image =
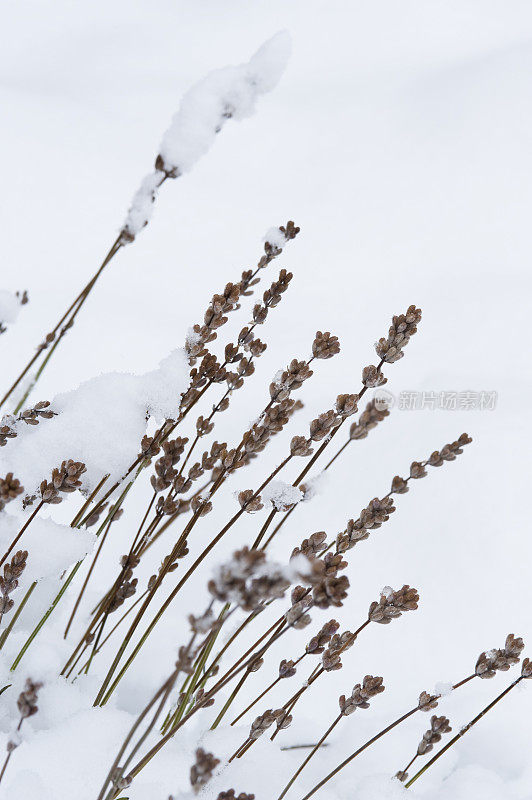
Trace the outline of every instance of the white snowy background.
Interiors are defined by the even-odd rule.
[[[117,234],[133,193],[153,162],[160,138],[185,91],[212,68],[244,62],[265,39],[284,28],[292,35],[293,55],[276,91],[260,99],[255,117],[228,126],[191,173],[163,187],[151,225],[113,261],[32,397],[46,400],[104,371],[152,371],[198,321],[211,294],[258,260],[265,230],[293,218],[302,231],[264,278],[266,283],[282,265],[294,272],[293,284],[263,330],[268,348],[247,388],[235,395],[232,414],[221,416],[216,438],[232,441],[264,405],[268,380],[289,358],[306,356],[317,327],[340,336],[342,355],[319,365],[301,397],[307,405],[291,426],[302,434],[312,416],[328,408],[338,392],[357,391],[362,366],[374,362],[373,342],[387,331],[390,318],[413,302],[423,309],[423,320],[402,361],[387,370],[391,392],[497,391],[496,410],[394,410],[388,419],[338,461],[321,496],[297,512],[272,551],[279,560],[315,529],[334,534],[373,497],[388,492],[390,479],[467,430],[474,440],[457,461],[433,471],[397,501],[397,511],[382,530],[351,552],[351,593],[338,618],[354,629],[383,585],[414,584],[422,595],[419,610],[388,626],[370,626],[346,657],[344,669],[325,678],[318,693],[309,695],[280,744],[315,740],[337,713],[337,697],[368,673],[383,675],[387,692],[342,724],[289,797],[295,799],[374,732],[416,703],[419,691],[469,675],[481,650],[501,646],[508,631],[524,637],[532,658],[530,535],[528,504],[531,382],[528,361],[530,325],[532,10],[529,2],[481,0],[344,2],[318,0],[95,2],[6,0],[2,9],[0,99],[4,110],[0,136],[1,290],[28,289],[31,300],[0,342],[4,385],[96,268]],[[26,724],[27,742],[14,753],[1,790],[17,800],[92,800],[134,715],[168,673],[198,596],[187,590],[124,680],[113,704],[102,711],[88,710],[106,664],[72,689],[52,679],[70,651],[60,640],[68,609],[59,610],[48,644],[43,636],[29,652],[20,675],[47,679],[39,714]],[[513,693],[410,790],[413,795],[436,800],[531,800],[530,725],[532,698],[529,688]],[[401,798],[404,790],[388,779],[410,759],[429,717],[418,714],[349,767],[318,796],[328,800]],[[301,758],[301,750],[274,756],[273,746],[262,742],[218,779],[215,788],[254,792],[258,800],[274,799]],[[193,749],[210,711],[159,756],[125,794],[133,800],[161,800],[185,790]],[[457,730],[510,681],[512,673],[471,684],[439,705]],[[106,587],[136,518],[150,492],[146,485],[136,492],[84,608]],[[308,636],[305,630],[248,683],[257,693],[275,672],[280,657],[297,657]],[[259,485],[260,461],[225,490],[217,520],[234,510],[233,490]],[[247,734],[247,724],[204,742],[226,757]],[[248,516],[218,551],[219,558],[249,538]],[[4,743],[15,698],[12,690],[0,699]],[[282,704],[303,672],[272,694],[271,704]],[[197,527],[197,551],[212,532],[212,514]],[[268,450],[268,463],[283,458],[289,433]],[[237,330],[240,319],[223,329],[222,344]],[[13,635],[12,655],[26,637]]]

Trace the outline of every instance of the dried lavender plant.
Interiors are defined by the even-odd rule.
[[[144,179],[134,197],[124,224],[98,269],[37,348],[35,353],[0,400],[0,407],[6,402],[44,352],[48,351],[16,410],[22,406],[66,334],[72,327],[78,314],[108,265],[123,247],[133,242],[138,234],[148,223],[160,188],[169,179],[175,179],[193,167],[195,162],[210,149],[218,133],[231,118],[239,119],[253,112],[253,102],[259,95],[271,91],[279,80],[285,68],[289,49],[285,34],[278,34],[262,46],[248,63],[233,69],[231,80],[220,83],[218,72],[214,71],[188,91],[164,136],[155,161],[153,172]],[[27,302],[27,293],[21,296],[21,303]]]
[[[362,684],[359,683],[355,685],[350,696],[341,695],[339,699],[340,713],[331,724],[291,778],[280,794],[278,800],[282,800],[299,775],[306,766],[317,751],[321,747],[343,717],[347,717],[358,709],[366,709],[370,707],[370,700],[377,695],[384,691],[383,678],[366,675],[363,680]]]
[[[13,752],[20,745],[20,733],[24,720],[32,716],[38,712],[38,704],[37,706],[38,693],[43,684],[34,682],[30,679],[27,679],[25,688],[19,695],[17,702],[20,717],[19,722],[14,732],[10,737],[7,744],[7,755],[0,773],[0,782],[2,781]]]
[[[429,762],[412,777],[405,785],[408,788],[446,752],[463,736],[475,725],[496,705],[505,697],[523,680],[532,679],[532,664],[528,658],[525,658],[522,663],[522,667],[521,672],[518,678],[511,682],[509,686],[492,701],[474,718],[466,725],[462,727],[458,733],[443,747],[431,758]],[[511,656],[513,659],[518,648],[514,648],[514,652]],[[507,667],[509,669],[509,662],[506,660]],[[502,666],[497,669],[506,669]],[[517,663],[513,661],[510,663]]]
[[[393,319],[387,335],[375,344],[379,364],[363,367],[359,393],[338,394],[332,406],[311,420],[306,434],[293,436],[284,459],[265,474],[258,488],[236,488],[237,510],[223,526],[216,525],[198,556],[184,562],[195,544],[198,520],[214,511],[219,491],[236,472],[262,456],[271,438],[284,432],[295,410],[303,405],[291,396],[308,381],[318,360],[329,360],[341,351],[337,337],[328,331],[317,330],[307,358],[292,360],[271,380],[267,404],[232,447],[225,442],[209,441],[201,455],[195,449],[212,434],[219,415],[230,407],[233,393],[246,384],[266,346],[255,332],[279,303],[291,282],[292,274],[283,269],[254,305],[247,322],[217,356],[212,346],[222,327],[259,282],[258,275],[300,231],[292,222],[268,232],[257,268],[243,271],[240,281],[227,283],[221,292],[212,296],[201,321],[191,328],[184,343],[189,366],[189,385],[176,401],[176,413],[140,442],[139,451],[121,480],[107,487],[108,475],[103,475],[74,517],[72,527],[97,525],[98,547],[73,608],[65,636],[110,535],[111,525],[122,515],[122,505],[137,478],[152,464],[151,495],[125,546],[114,581],[96,604],[86,629],[62,671],[66,677],[88,671],[93,660],[132,611],[137,611],[121,640],[94,704],[106,704],[153,630],[183,588],[219,542],[246,513],[251,536],[212,575],[204,608],[189,616],[190,638],[179,646],[176,666],[133,724],[107,776],[98,800],[116,800],[158,752],[198,713],[215,703],[226,686],[234,687],[212,726],[216,727],[248,678],[258,671],[280,638],[310,625],[315,612],[341,607],[350,590],[345,554],[388,521],[395,508],[393,495],[407,493],[410,482],[426,476],[428,467],[438,467],[460,455],[471,439],[465,434],[422,461],[412,463],[407,477],[395,476],[388,494],[374,498],[329,544],[324,530],[306,536],[286,564],[273,564],[266,556],[267,546],[299,503],[314,495],[313,481],[303,481],[348,418],[352,418],[366,390],[386,384],[383,366],[400,360],[420,321],[422,312],[413,305]],[[323,675],[341,670],[343,655],[371,623],[385,625],[418,606],[418,591],[406,585],[395,591],[387,586],[370,606],[366,620],[353,632],[344,629],[332,618],[313,634],[298,657],[280,659],[277,676],[233,721],[233,725],[278,684],[296,676],[303,660],[320,659],[305,682],[282,707],[266,709],[251,722],[249,734],[229,760],[242,757],[267,730],[273,739],[291,724],[296,703]],[[161,184],[182,174],[180,166],[161,151],[154,170],[137,195],[110,258],[134,239],[147,221]],[[54,505],[81,487],[85,464],[68,460],[52,471],[51,479],[42,481],[36,496],[25,496],[23,507],[36,505],[0,562],[2,566],[42,505]],[[342,718],[368,706],[371,699],[383,691],[382,678],[368,675],[339,701],[340,711],[281,793],[281,799]],[[509,634],[503,648],[480,654],[474,673],[452,686],[454,690],[476,678],[489,678],[519,661],[523,641]],[[291,586],[291,605],[243,652],[241,647],[227,669],[223,658],[249,624],[286,595]],[[365,438],[388,414],[372,401],[351,425],[348,438],[324,466],[326,471],[352,442]],[[36,424],[55,415],[46,401],[4,420],[0,426],[0,446],[17,437],[18,426]],[[6,565],[0,581],[1,617],[13,608],[11,595],[26,564],[27,552],[18,551]],[[172,536],[167,553],[148,580],[138,576],[152,544],[181,517],[186,517],[180,531]],[[416,706],[377,734],[312,790],[310,797],[357,754],[416,712],[436,708],[440,695],[422,692]],[[82,293],[39,350],[45,366],[89,294]],[[190,774],[192,792],[200,793],[220,761],[199,747]],[[416,758],[429,752],[449,728],[447,718],[434,716],[413,758],[400,775],[403,782]],[[10,472],[0,483],[0,510],[25,490]],[[14,662],[13,669],[76,575],[80,561],[62,581],[61,590]],[[306,464],[291,484],[274,479],[292,460],[303,458]],[[199,406],[210,386],[221,384],[224,389],[209,410]],[[239,626],[215,648],[221,632],[233,616],[239,616]],[[250,800],[253,796],[230,789],[219,794],[219,800]],[[192,430],[175,432],[198,404]],[[156,594],[165,598],[150,620],[146,614]],[[253,531],[253,516],[266,508],[267,520]],[[12,619],[13,623],[34,588],[33,583]],[[158,722],[163,735],[148,743]],[[532,672],[526,659],[521,677],[512,686]],[[270,534],[269,527],[277,514],[284,515]],[[109,632],[108,619],[120,618]],[[165,590],[179,569],[177,583]]]
[[[432,715],[430,728],[424,734],[413,757],[403,770],[397,772],[395,777],[402,782],[406,781],[408,777],[408,771],[419,757],[424,755],[432,750],[434,745],[440,741],[443,734],[450,732],[452,729],[449,723],[449,719],[443,716]]]
[[[452,685],[451,692],[460,688],[476,678],[493,678],[497,670],[507,671],[511,665],[518,663],[521,652],[524,646],[522,639],[516,637],[512,634],[508,634],[504,648],[496,649],[482,653],[477,661],[475,670],[472,674]],[[313,795],[370,746],[396,727],[419,711],[428,712],[437,707],[441,695],[436,692],[432,694],[424,691],[420,694],[418,704],[373,736],[313,787],[302,800],[309,800]],[[406,788],[424,771],[430,766],[434,759],[430,760],[426,766],[406,784]],[[458,737],[454,737],[440,752],[446,751]],[[528,663],[523,669],[521,678],[526,677],[523,673],[529,671]],[[499,701],[509,690],[508,688],[495,702]],[[532,677],[532,668],[529,673]]]
[[[18,551],[13,556],[9,564],[4,564],[3,576],[0,576],[0,624],[5,614],[11,611],[14,605],[14,601],[10,595],[18,588],[19,582],[18,580],[22,575],[25,569],[28,555],[28,551]]]

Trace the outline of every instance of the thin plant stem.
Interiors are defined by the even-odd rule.
[[[0,560],[0,566],[4,563],[22,536],[37,514],[44,504],[42,500],[36,507],[30,515],[14,539],[11,543],[8,549],[5,553]]]
[[[0,637],[0,651],[3,647],[8,637],[20,615],[35,588],[38,581],[34,581],[28,589],[8,625]]]
[[[14,750],[9,750],[6,757],[2,768],[0,772],[0,783],[1,783],[10,760]],[[23,720],[24,722],[24,717],[21,717],[18,725],[15,731],[19,732],[22,726]]]
[[[359,748],[332,771],[313,788],[302,800],[307,800],[312,796],[356,757],[378,740],[418,711],[418,705],[383,729]]]
[[[82,585],[75,602],[71,613],[64,631],[63,638],[66,639],[75,617],[78,608],[80,604],[99,556],[111,526],[112,517],[107,524],[94,557]]]
[[[416,706],[391,723],[374,736],[367,741],[333,770],[323,779],[313,787],[314,788],[301,799],[308,800],[312,796],[358,756],[374,743],[400,724],[420,710],[418,704]],[[454,690],[464,685],[477,676],[473,674],[453,685]],[[432,699],[438,699],[439,695],[435,695]]]
[[[162,605],[130,656],[122,668],[106,694],[104,694],[132,636],[164,576],[164,570],[161,571],[154,586],[127,633],[94,703],[96,705],[104,705],[107,701],[159,620],[187,581],[204,559],[245,511],[242,507],[211,541],[198,557]],[[172,552],[167,568],[168,569],[173,560],[194,524],[200,516],[201,510],[198,510],[178,541]],[[253,495],[253,500],[284,467],[293,456],[289,455],[284,460],[270,475]],[[217,485],[215,483],[208,498],[211,498],[216,491]]]
[[[298,506],[298,504],[295,504],[286,512],[266,541],[261,547],[262,550],[266,550],[268,546],[280,529]],[[348,438],[346,442],[341,446],[337,452],[323,468],[323,472],[327,471],[340,455],[344,452],[347,447],[355,439]]]
[[[71,523],[70,522],[70,527],[78,527],[78,524],[83,515],[107,480],[110,475],[104,475],[100,482],[97,485],[91,493],[75,516]]]
[[[328,437],[326,437],[322,444],[312,456],[295,480],[292,485],[296,487],[302,482],[310,470],[319,458],[323,452],[340,430],[345,421],[345,417],[337,427],[333,429]],[[278,512],[274,509],[272,510],[253,545],[253,550],[258,547],[263,539],[271,523]],[[363,386],[358,395],[358,400],[361,399],[367,390],[367,386]],[[384,363],[384,359],[381,359],[375,370],[380,371]]]
[[[67,589],[77,573],[83,561],[79,561],[72,569],[55,598],[26,641],[18,654],[11,667],[11,671],[15,670],[26,652],[61,600]],[[132,484],[128,484],[121,497],[125,497],[130,489]],[[103,530],[104,522],[99,531]],[[119,499],[119,503],[122,501]]]
[[[227,712],[227,711],[239,692],[247,678],[249,677],[250,672],[248,669],[241,677],[213,723],[210,730],[216,729]],[[232,725],[235,724],[233,720]]]
[[[69,322],[64,327],[53,349],[57,347],[58,342],[62,339],[66,332],[71,326],[76,316],[104,269],[116,254],[121,247],[118,236],[108,252],[99,268],[91,279],[62,316],[50,333],[55,334],[63,324],[69,315],[71,315]],[[43,349],[38,349],[0,401],[0,408],[5,403],[44,351]],[[36,377],[15,410],[15,414],[20,409],[39,378]],[[42,374],[44,366],[41,366],[38,375]],[[50,358],[49,353],[46,360],[47,364]]]
[[[126,612],[122,615],[97,648],[95,654],[99,653],[116,630],[124,620],[144,598],[147,591],[147,589],[143,594],[139,596]],[[64,677],[69,677],[75,667],[84,653],[88,646],[87,642],[79,654],[71,667]],[[86,661],[78,672],[78,675],[82,673],[87,665]]]
[[[275,680],[268,685],[236,718],[231,722],[231,726],[235,725],[253,706],[257,703],[273,688],[283,679],[279,675]],[[294,666],[298,665],[307,654],[306,652],[294,662]]]
[[[286,710],[291,712],[301,697],[320,676],[326,671],[322,665],[315,668],[310,677],[306,682],[305,685],[298,690],[283,707]],[[341,653],[350,647],[356,640],[359,634],[370,624],[370,620],[368,619],[357,629],[338,652]],[[281,729],[277,728],[271,738],[273,740]]]
[[[282,800],[299,775],[325,741],[335,728],[342,718],[344,714],[340,713],[335,719],[296,771],[280,794],[278,800]]]
[[[157,742],[151,749],[133,768],[127,777],[133,779],[162,748],[188,721],[191,717],[201,710],[210,699],[238,674],[247,668],[252,661],[259,657],[261,652],[265,652],[269,645],[281,637],[288,629],[286,628],[275,635],[271,639],[258,654],[253,655],[249,660],[231,672],[226,674],[223,678],[201,698],[200,702],[193,706],[190,711]],[[114,800],[114,797],[109,799]]]
[[[161,686],[137,718],[127,734],[109,771],[97,800],[104,800],[107,785],[112,779],[112,777],[119,765],[122,757],[126,750],[129,743],[144,720],[159,699],[165,692],[168,684],[175,680],[174,676],[177,677],[177,670],[175,670],[165,683]]]

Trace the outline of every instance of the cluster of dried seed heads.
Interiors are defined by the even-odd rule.
[[[341,656],[343,652],[352,647],[357,638],[351,631],[345,631],[341,634],[334,634],[331,638],[329,645],[322,655],[321,661],[323,669],[328,672],[336,671],[342,668]]]
[[[86,466],[81,462],[75,462],[71,459],[62,462],[61,467],[53,469],[51,481],[44,480],[40,486],[40,496],[43,503],[54,504],[62,502],[62,498],[59,493],[72,493],[81,486],[81,475],[86,472]]]
[[[503,649],[495,649],[481,653],[477,661],[475,669],[475,674],[482,679],[489,679],[495,676],[496,671],[505,671],[509,670],[511,666],[519,662],[524,645],[522,638],[516,637],[510,633],[507,637]]]
[[[462,454],[464,446],[468,445],[473,439],[466,433],[462,433],[456,441],[446,445],[439,451],[434,451],[426,460],[421,462],[415,461],[411,464],[408,478],[405,479],[399,476],[395,476],[392,481],[391,493],[400,494],[406,493],[409,489],[408,482],[413,479],[415,480],[423,478],[427,475],[426,466],[438,467],[441,466],[447,461],[454,461],[458,455]]]
[[[43,684],[39,682],[35,682],[28,678],[26,682],[24,690],[22,691],[17,700],[17,705],[21,718],[25,719],[36,714],[38,710],[37,702],[38,698],[38,691],[42,688]]]
[[[379,601],[375,601],[371,603],[368,614],[368,620],[382,624],[389,624],[391,620],[399,617],[404,613],[418,608],[419,595],[417,590],[405,584],[401,589],[395,591],[390,587],[386,587],[382,590]]]
[[[371,699],[380,693],[384,691],[383,678],[376,676],[366,675],[363,680],[362,684],[359,683],[355,685],[350,696],[340,695],[339,702],[340,711],[343,716],[347,716],[353,713],[358,708],[365,709],[369,708]]]
[[[357,440],[362,439],[367,437],[368,433],[372,430],[389,415],[389,411],[385,408],[381,409],[376,406],[375,400],[371,400],[367,405],[365,409],[357,420],[351,426],[349,435],[350,439]]]
[[[443,734],[450,732],[452,729],[449,723],[449,719],[444,716],[439,717],[434,714],[431,718],[431,727],[424,733],[421,741],[417,749],[417,755],[421,756],[431,751],[434,745],[440,741]]]
[[[34,406],[21,412],[17,417],[10,415],[5,415],[0,422],[0,447],[5,446],[8,439],[17,437],[17,422],[23,422],[29,425],[38,425],[41,418],[50,419],[57,414],[49,409],[50,403],[47,401],[40,401]]]
[[[329,620],[331,621],[326,622],[320,630],[309,642],[306,647],[306,653],[312,655],[321,655],[324,651],[326,646],[330,641],[333,635],[336,634],[339,628],[339,623],[334,619]]]
[[[195,762],[190,770],[190,783],[195,794],[199,793],[212,777],[214,771],[220,762],[220,759],[216,758],[213,753],[207,752],[201,748],[198,748],[195,753]]]
[[[410,339],[417,331],[417,326],[421,320],[422,312],[415,305],[411,305],[405,314],[394,316],[388,334],[388,338],[382,338],[376,343],[375,347],[377,354],[381,360],[387,363],[393,363],[404,357],[403,349],[408,343]]]
[[[0,619],[13,608],[14,602],[10,596],[18,587],[19,583],[18,579],[20,578],[25,569],[28,555],[28,551],[17,551],[12,557],[10,562],[4,565],[3,572],[3,576],[0,576]]]
[[[280,708],[275,710],[269,709],[255,719],[251,725],[248,741],[254,741],[259,738],[276,722],[277,727],[283,729],[289,726],[292,720],[291,716],[286,714],[285,709]],[[282,721],[280,726],[278,721]]]
[[[269,600],[282,597],[290,585],[282,569],[274,567],[266,562],[266,555],[264,551],[254,550],[245,547],[238,551],[234,552],[232,559],[218,568],[215,578],[209,581],[208,588],[212,595],[222,602],[233,602],[245,611],[253,611]]]
[[[366,508],[362,510],[359,517],[356,521],[350,519],[347,524],[346,529],[337,536],[336,545],[336,552],[343,553],[351,549],[359,542],[369,537],[369,531],[380,528],[383,524],[395,510],[394,502],[390,497],[386,496],[381,499],[377,498],[372,499]]]
[[[24,491],[24,489],[19,480],[15,478],[12,472],[8,472],[4,478],[0,478],[0,512],[5,508],[6,504],[13,500]]]

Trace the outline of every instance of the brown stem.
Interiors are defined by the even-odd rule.
[[[158,690],[140,714],[131,728],[128,733],[110,769],[99,794],[97,800],[104,800],[106,789],[120,763],[120,761],[135,733],[142,723],[145,718],[150,712],[151,709],[159,699],[165,692],[168,684],[175,682],[178,672],[176,669],[165,683]]]
[[[229,682],[250,665],[255,659],[260,657],[268,648],[272,644],[280,638],[290,628],[285,628],[273,636],[259,652],[255,654],[246,662],[220,679],[212,689],[208,691],[194,707],[160,739],[158,743],[152,747],[130,772],[128,777],[133,779],[176,733],[182,727],[186,724],[191,717],[204,707],[209,700]]]
[[[89,581],[107,537],[113,520],[111,518],[108,522],[105,530],[102,536],[98,547],[89,569],[79,592],[68,621],[62,638],[66,639],[85,591],[88,585]]]
[[[286,710],[291,712],[305,691],[326,671],[323,666],[319,667],[316,667],[305,685],[299,689],[283,707]],[[360,633],[370,624],[370,620],[368,619],[353,633],[338,652],[342,653],[354,643]],[[278,728],[271,738],[274,739],[281,729]]]
[[[369,740],[340,764],[312,789],[302,800],[307,800],[313,795],[357,756],[379,739],[418,711],[418,705],[400,717]]]
[[[307,800],[311,797],[355,758],[375,742],[415,713],[420,710],[418,705],[387,726],[366,742],[339,765],[317,784],[314,787],[302,800]],[[453,691],[471,680],[477,676],[473,674],[453,685]],[[434,695],[431,699],[436,700],[441,695]]]
[[[139,596],[126,612],[122,615],[109,632],[96,650],[95,655],[100,652],[115,631],[124,620],[144,598],[147,592],[147,589],[143,594]],[[70,668],[69,672],[64,677],[69,677],[81,657],[89,645],[85,643],[85,646],[76,659]],[[85,662],[77,674],[81,674],[86,667],[88,662]]]
[[[333,429],[330,435],[324,440],[322,444],[309,460],[304,468],[292,484],[295,488],[300,484],[326,448],[337,434],[345,421],[345,417],[337,427]],[[253,549],[257,548],[264,537],[272,520],[278,512],[274,509],[269,516],[254,544]],[[363,386],[358,395],[358,400],[361,399],[367,390],[367,386]],[[376,368],[379,372],[384,362],[382,358]],[[274,537],[270,537],[269,541]]]
[[[421,769],[405,784],[405,788],[408,788],[427,770],[448,750],[477,723],[482,719],[484,715],[507,695],[523,678],[522,674],[515,680],[489,704],[470,722],[464,727],[443,747],[432,757],[426,765]]]
[[[63,315],[51,332],[51,334],[55,334],[71,313],[72,315],[69,321],[61,333],[60,338],[62,338],[71,325],[93,287],[103,271],[108,264],[121,247],[118,237],[107,254],[98,270]],[[39,348],[0,401],[0,407],[5,403],[34,364],[45,350]],[[57,345],[58,342],[55,343],[54,350]]]
[[[0,773],[0,784],[3,778],[12,754],[14,750],[9,750],[5,759],[2,769]],[[22,726],[24,718],[22,716],[16,729],[18,733]]]
[[[282,800],[299,775],[317,751],[320,748],[342,718],[343,714],[340,713],[336,719],[332,723],[326,731],[294,774],[279,796],[278,800]]]
[[[237,722],[273,688],[283,679],[280,675],[262,691],[240,714],[231,722],[231,726],[235,725]],[[294,662],[294,666],[298,665],[306,656],[307,652],[306,651]]]
[[[14,539],[11,543],[8,549],[0,560],[0,566],[4,563],[30,524],[44,504],[42,500],[36,507],[24,524]]]
[[[163,578],[165,573],[164,568],[160,573],[149,595],[138,613],[127,634],[107,675],[95,701],[95,705],[105,704],[123,675],[166,610],[173,601],[183,586],[205,558],[239,518],[244,513],[245,509],[241,508],[211,541],[198,557],[162,605],[108,691],[104,694],[111,679],[133,634]],[[194,516],[175,546],[167,565],[167,571],[200,514],[201,508]],[[252,499],[256,498],[268,484],[284,467],[293,456],[289,455],[284,460],[270,475],[255,492]],[[210,493],[209,498],[211,498],[220,484],[223,472]]]

